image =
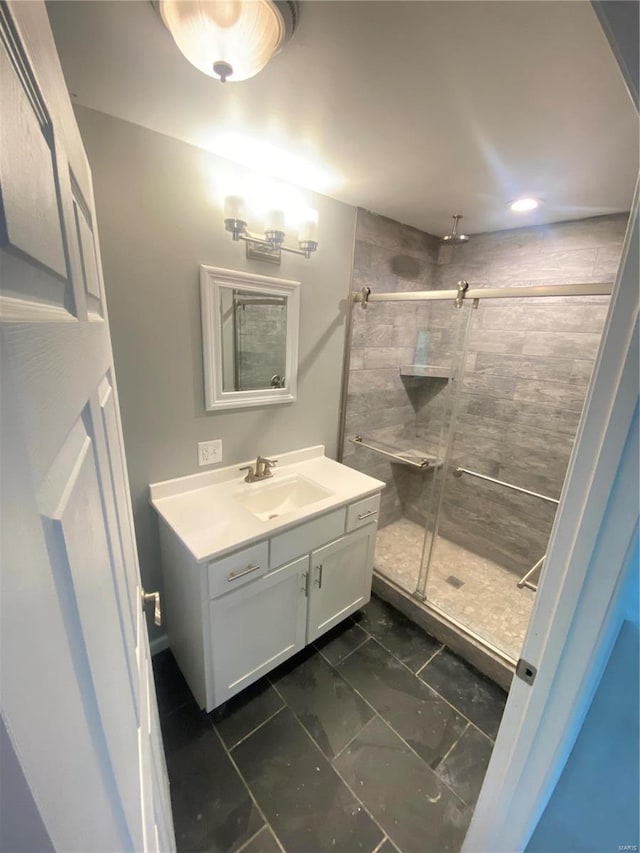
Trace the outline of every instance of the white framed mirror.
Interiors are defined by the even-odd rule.
[[[200,265],[205,395],[205,409],[211,410],[268,405],[291,402],[296,399],[299,323],[299,282]]]

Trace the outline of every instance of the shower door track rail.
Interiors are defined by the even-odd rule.
[[[509,489],[557,505],[559,504],[559,500],[515,485],[462,467],[457,467],[453,473],[458,478],[465,474],[469,476],[484,480]]]
[[[364,306],[372,302],[390,302],[450,300],[459,306],[467,300],[543,297],[586,296],[610,296],[613,289],[613,282],[601,282],[599,283],[575,283],[571,284],[515,286],[503,288],[491,287],[459,287],[455,290],[429,291],[409,291],[373,293],[370,287],[364,287],[359,291],[353,291],[353,301]]]

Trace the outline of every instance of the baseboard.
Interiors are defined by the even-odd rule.
[[[169,643],[167,635],[164,634],[150,641],[150,647],[151,655],[154,656],[159,653],[169,648]]]

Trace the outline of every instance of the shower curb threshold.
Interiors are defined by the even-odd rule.
[[[461,633],[459,628],[440,616],[424,603],[413,597],[404,589],[374,570],[372,591],[393,606],[408,618],[465,660],[483,674],[508,692],[515,673],[515,665],[509,664],[473,638]]]

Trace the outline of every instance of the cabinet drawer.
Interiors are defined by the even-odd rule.
[[[209,598],[214,598],[229,592],[259,577],[268,571],[268,545],[266,541],[261,542],[218,560],[212,561],[208,564]]]
[[[342,508],[304,523],[284,533],[274,536],[271,541],[270,564],[271,568],[276,568],[333,540],[338,538],[344,534],[346,510]]]
[[[346,531],[350,532],[367,524],[377,521],[380,502],[380,494],[376,494],[352,504],[348,507],[347,516]]]

